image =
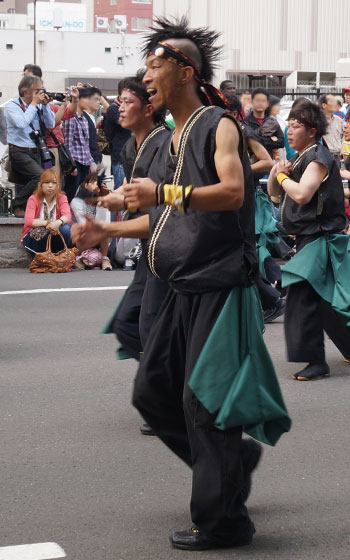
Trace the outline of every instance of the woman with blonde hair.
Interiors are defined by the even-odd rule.
[[[69,245],[71,240],[70,231],[71,214],[68,200],[64,192],[60,190],[60,182],[58,174],[51,168],[43,171],[40,177],[37,188],[28,200],[26,207],[24,220],[25,220],[21,242],[24,247],[33,252],[45,252],[47,239],[50,232],[54,235],[51,245],[53,252],[57,252],[63,248],[62,238],[57,234],[60,232],[64,238],[67,245]]]

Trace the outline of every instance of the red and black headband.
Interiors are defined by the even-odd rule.
[[[141,91],[141,90],[138,92],[129,88],[122,88],[122,91],[125,91],[134,95],[139,98],[142,102],[149,102],[149,95],[145,89],[145,91]],[[121,101],[120,100],[120,96],[118,96],[117,101],[120,105]]]
[[[296,120],[302,124],[307,128],[311,129],[312,128],[317,128],[314,123],[313,123],[302,114],[300,113],[291,111],[291,112],[289,115],[288,120]]]
[[[228,101],[221,91],[216,88],[211,84],[205,81],[201,76],[200,70],[196,63],[187,55],[177,47],[162,41],[156,44],[154,49],[150,54],[167,60],[181,67],[189,66],[193,68],[195,79],[199,85],[204,90],[208,104],[220,106],[226,109],[229,105]]]

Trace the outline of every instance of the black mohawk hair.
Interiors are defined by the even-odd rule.
[[[201,55],[202,62],[201,67],[201,78],[208,83],[212,80],[214,74],[214,70],[217,66],[216,63],[222,52],[222,46],[216,46],[215,43],[220,36],[220,33],[211,30],[205,27],[201,28],[190,28],[188,18],[185,16],[182,17],[169,19],[165,17],[158,17],[154,19],[154,25],[150,28],[151,32],[147,34],[143,43],[142,52],[147,57],[155,48],[160,41],[166,41],[170,39],[186,39],[193,42],[197,47]]]

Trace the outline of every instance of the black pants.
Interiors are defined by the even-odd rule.
[[[137,266],[133,280],[114,318],[112,328],[122,346],[134,359],[139,360],[142,347],[140,339],[139,326],[140,313],[141,303],[144,292],[147,276],[147,267],[144,256],[142,254]]]
[[[156,317],[170,289],[169,284],[157,278],[147,269],[147,276],[141,303],[141,306],[139,322],[139,331],[142,348],[145,347],[148,337]]]
[[[192,521],[201,531],[222,541],[229,541],[233,538],[250,534],[250,520],[242,499],[243,474],[240,453],[240,444],[243,430],[239,427],[225,431],[220,431],[214,427],[215,415],[210,414],[200,403],[188,386],[189,377],[204,344],[227,298],[229,290],[199,295],[186,295],[175,293],[170,289],[155,320],[147,341],[135,383],[133,403],[147,422],[164,443],[189,466],[193,469],[191,511]]]
[[[112,326],[112,330],[116,335],[123,348],[136,360],[140,360],[140,354],[145,344],[155,318],[162,304],[169,287],[167,283],[154,277],[148,270],[144,255],[142,255],[137,265],[133,280],[114,318]]]
[[[321,363],[325,361],[324,330],[345,358],[350,359],[350,329],[344,326],[330,304],[321,298],[308,282],[304,281],[291,285],[288,289],[287,294],[284,324],[287,348],[288,360],[294,362]]]
[[[64,190],[67,196],[69,204],[75,196],[78,188],[87,176],[89,173],[90,166],[83,165],[76,161],[77,171],[78,169],[78,174],[74,176],[72,175],[65,175]]]
[[[264,262],[264,266],[266,275],[266,279],[271,283],[273,283],[281,280],[281,268],[279,264],[275,262],[273,258],[271,257],[267,257]]]
[[[270,283],[264,278],[260,275],[257,281],[257,286],[262,308],[265,311],[271,309],[275,307],[277,302],[280,298],[280,292],[276,288],[272,287]]]
[[[25,208],[28,199],[33,193],[37,187],[40,177],[43,170],[41,166],[41,159],[39,153],[31,153],[23,151],[13,150],[10,147],[10,157],[11,165],[16,175],[18,174],[23,180],[23,184],[16,184],[15,191],[14,208],[18,207]]]

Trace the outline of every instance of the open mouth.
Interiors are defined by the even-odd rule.
[[[153,88],[149,88],[148,87],[147,92],[149,95],[149,101],[152,102],[152,98],[153,100],[156,94],[157,94],[157,90]]]

